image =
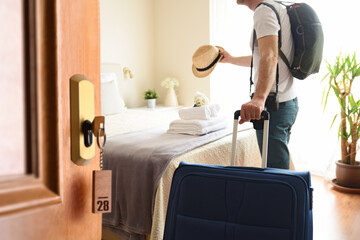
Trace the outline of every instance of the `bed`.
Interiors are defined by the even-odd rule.
[[[103,214],[103,238],[104,240],[117,239],[128,240],[126,239],[137,240],[147,239],[156,240],[161,240],[163,236],[168,199],[173,173],[181,161],[219,165],[230,165],[230,159],[232,137],[231,134],[232,120],[230,114],[229,119],[229,127],[212,135],[208,133],[206,136],[211,138],[210,141],[200,141],[199,144],[192,148],[182,148],[179,153],[172,153],[170,160],[166,164],[160,174],[158,181],[155,181],[151,202],[145,202],[146,207],[141,205],[146,211],[151,218],[143,221],[140,215],[132,214],[132,219],[139,222],[122,223],[119,219],[121,214],[128,214],[120,211],[116,204],[113,205],[112,214]],[[130,148],[135,147],[136,143],[137,134],[146,135],[156,131],[156,134],[166,135],[166,131],[171,121],[179,118],[178,109],[170,108],[165,108],[152,110],[144,108],[140,108],[136,109],[126,108],[124,99],[119,95],[117,90],[118,86],[114,85],[113,81],[103,81],[102,86],[102,109],[105,116],[105,128],[107,136],[107,143],[105,147],[104,158],[104,167],[109,167],[113,172],[113,193],[121,189],[119,184],[128,185],[127,180],[116,180],[116,176],[118,169],[112,165],[106,165],[111,158],[109,152],[123,152],[124,148],[115,147],[115,139],[124,139],[126,148]],[[237,152],[236,165],[247,166],[260,166],[261,159],[256,140],[255,131],[248,125],[239,129],[237,143]],[[124,197],[135,193],[137,197],[142,198],[143,191],[134,191],[134,189],[149,189],[146,187],[144,188],[131,186],[130,193],[124,191],[115,194]],[[132,168],[131,164],[136,164],[131,161],[126,161],[130,170]],[[117,238],[108,238],[109,234],[104,233],[110,233]],[[120,171],[125,171],[127,167],[122,166]],[[135,209],[133,206],[129,213]],[[132,179],[129,184],[134,184]],[[172,134],[173,136],[182,134]],[[136,140],[131,140],[131,136]],[[133,178],[137,176],[130,176]]]

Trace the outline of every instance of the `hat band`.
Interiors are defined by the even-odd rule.
[[[202,72],[208,70],[214,66],[220,58],[221,56],[221,54],[219,53],[215,60],[208,66],[204,68],[196,68],[196,70]],[[219,51],[220,53],[220,50]]]

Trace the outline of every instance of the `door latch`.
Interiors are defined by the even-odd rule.
[[[85,120],[82,124],[82,131],[84,135],[84,141],[85,147],[90,147],[92,145],[93,141],[92,124],[89,120]]]
[[[105,136],[105,130],[104,117],[102,116],[95,117],[95,106],[94,85],[85,75],[77,74],[70,78],[70,93],[71,113],[70,111],[71,119],[71,158],[74,163],[78,165],[86,165],[94,158],[95,152],[94,136],[98,138]]]

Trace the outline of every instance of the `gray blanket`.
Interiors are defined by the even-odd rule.
[[[167,128],[157,128],[138,132],[127,133],[112,137],[108,139],[104,151],[104,169],[108,169],[112,170],[112,212],[108,214],[103,214],[103,226],[109,228],[118,232],[125,231],[126,235],[120,234],[128,239],[140,239],[136,236],[151,234],[152,216],[156,190],[160,179],[165,171],[171,159],[195,148],[216,140],[229,134],[232,130],[228,128],[201,136],[196,136],[166,133]]]

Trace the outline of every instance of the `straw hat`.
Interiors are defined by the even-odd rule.
[[[220,51],[223,52],[224,50],[222,47],[209,45],[203,45],[198,48],[195,52],[192,58],[193,63],[192,68],[193,74],[197,77],[202,78],[207,76],[212,72],[216,65],[221,59],[224,56],[220,55]]]

